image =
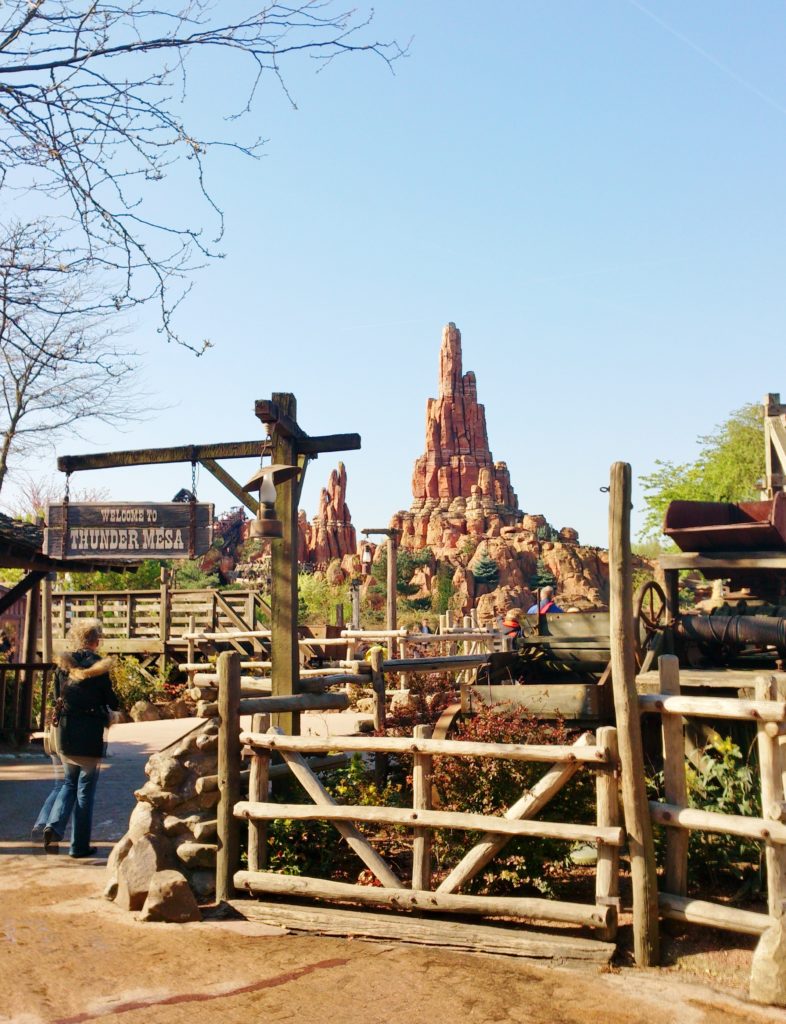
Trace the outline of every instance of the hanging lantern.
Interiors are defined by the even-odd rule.
[[[300,471],[298,466],[276,464],[260,467],[244,486],[244,490],[252,493],[258,490],[259,498],[259,507],[256,520],[252,521],[249,528],[249,537],[275,539],[283,537],[283,527],[281,521],[277,519],[275,514],[276,486],[293,477]]]

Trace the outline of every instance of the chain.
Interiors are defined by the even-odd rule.
[[[191,464],[192,473],[191,480],[191,491],[193,496],[193,500],[196,501],[197,499],[197,485],[196,481],[197,475],[197,465],[196,461],[192,461]]]
[[[70,472],[67,472],[65,478],[64,503],[67,503],[70,499]]]

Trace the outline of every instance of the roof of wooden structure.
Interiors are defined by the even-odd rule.
[[[42,552],[44,525],[42,521],[30,522],[15,519],[0,513],[0,568],[10,568],[42,572],[59,571],[82,572],[113,569],[122,571],[134,567],[124,564],[98,561],[92,562],[56,559],[50,558]]]

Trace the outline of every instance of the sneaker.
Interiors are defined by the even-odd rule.
[[[59,854],[59,843],[62,837],[56,833],[54,829],[47,825],[43,831],[43,840],[44,852],[48,854]]]
[[[69,852],[69,856],[74,859],[82,859],[94,857],[96,856],[98,851],[96,847],[89,847],[86,851],[82,852]]]

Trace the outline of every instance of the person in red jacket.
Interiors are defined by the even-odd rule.
[[[540,591],[540,606],[536,602],[528,609],[527,614],[537,614],[539,611],[541,615],[552,613],[562,613],[563,609],[557,605],[554,598],[555,592],[553,586],[545,586]]]

